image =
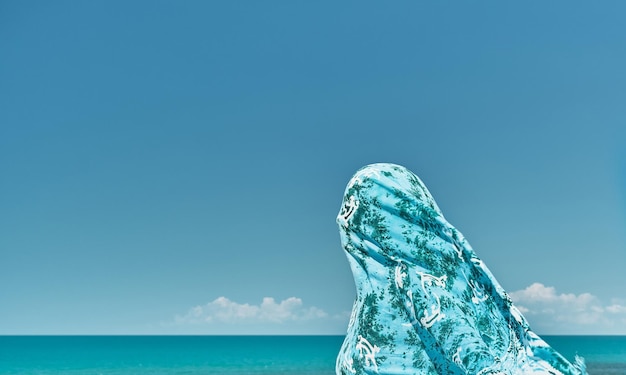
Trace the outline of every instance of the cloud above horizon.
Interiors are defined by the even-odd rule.
[[[553,287],[536,282],[524,289],[509,293],[515,304],[528,320],[532,327],[540,333],[559,334],[585,334],[589,333],[602,334],[626,334],[626,304],[616,299],[608,303],[604,303],[597,297],[589,293],[582,293],[577,295],[572,293],[560,293]]]
[[[330,314],[316,306],[306,306],[300,298],[291,297],[278,301],[271,297],[264,297],[259,304],[239,303],[222,295],[208,303],[192,307],[185,313],[176,315],[173,322],[175,332],[221,334],[344,334],[350,313],[346,311],[338,314]],[[607,303],[590,293],[561,293],[553,287],[536,282],[524,289],[508,293],[515,304],[528,320],[532,329],[540,335],[553,334],[626,334],[626,301],[614,299]],[[172,329],[172,323],[165,324]]]
[[[301,299],[296,297],[290,297],[277,303],[273,297],[264,297],[262,301],[259,305],[244,303],[238,303],[222,296],[204,305],[200,305],[190,308],[186,314],[176,316],[174,321],[178,324],[200,324],[223,323],[250,323],[279,324],[289,322],[299,322],[319,319],[328,318],[329,314],[322,310],[316,307],[305,307]]]

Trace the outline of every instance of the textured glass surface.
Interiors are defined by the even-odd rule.
[[[348,183],[338,219],[342,243],[355,279],[357,295],[346,337],[337,359],[336,372],[340,374],[586,374],[582,358],[570,363],[530,329],[525,319],[502,288],[459,231],[446,221],[430,193],[418,177],[403,167],[391,164],[373,164],[360,169]]]

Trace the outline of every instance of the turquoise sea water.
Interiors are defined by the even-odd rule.
[[[336,356],[344,336],[0,336],[0,374],[79,374],[94,375],[98,374],[115,375],[146,374],[186,374],[190,375],[209,374],[242,375],[247,374],[265,375],[276,374],[333,375]],[[546,341],[571,360],[576,353],[586,358],[589,373],[593,375],[626,375],[626,336],[542,336]]]

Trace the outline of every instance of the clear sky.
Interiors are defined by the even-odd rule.
[[[344,333],[355,292],[351,273],[341,247],[335,222],[346,183],[359,167],[374,162],[395,162],[411,169],[425,181],[448,220],[463,233],[539,333],[626,333],[626,27],[624,2],[373,1],[2,1],[0,11],[0,334],[149,334]]]

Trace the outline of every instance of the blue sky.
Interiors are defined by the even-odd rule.
[[[156,334],[343,333],[354,296],[354,286],[335,223],[345,185],[357,168],[373,162],[395,162],[415,171],[428,186],[449,221],[460,229],[539,333],[626,333],[626,109],[626,27],[622,2],[417,2],[324,1],[214,2],[191,1],[75,2],[3,1],[0,10],[0,334]]]

